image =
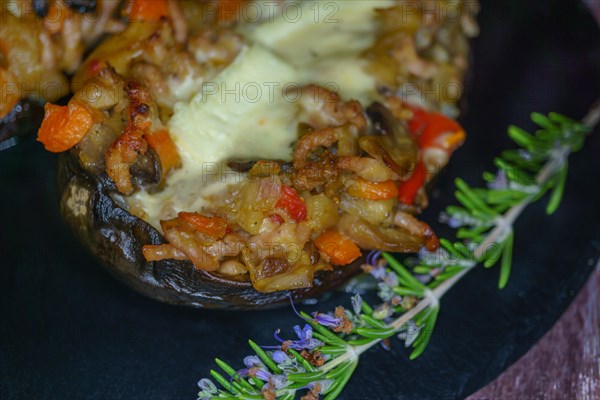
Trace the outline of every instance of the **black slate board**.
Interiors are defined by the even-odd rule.
[[[247,352],[246,341],[249,337],[262,344],[270,343],[274,329],[288,330],[300,320],[288,309],[251,313],[206,311],[163,305],[138,295],[112,278],[84,251],[59,218],[55,180],[55,159],[30,137],[11,149],[0,152],[0,224],[0,399],[195,399],[197,379],[207,375],[216,355],[238,366]],[[391,353],[378,349],[365,354],[342,399],[461,399],[489,382],[523,354],[552,326],[582,285],[600,256],[600,167],[598,162],[600,132],[595,132],[582,152],[573,156],[565,200],[557,215],[545,217],[543,203],[531,207],[517,223],[512,280],[504,291],[497,291],[497,271],[479,269],[471,273],[443,299],[439,322],[428,350],[419,360],[408,362],[406,351],[395,341]],[[481,34],[474,42],[474,60],[462,121],[471,137],[441,178],[433,204],[424,217],[431,222],[451,197],[453,177],[460,176],[473,183],[480,183],[479,176],[500,150],[511,146],[504,132],[510,122],[531,129],[528,113],[556,111],[580,118],[600,93],[600,32],[582,4],[572,1],[484,2],[480,16]],[[347,295],[337,293],[318,307],[323,311],[348,301]]]

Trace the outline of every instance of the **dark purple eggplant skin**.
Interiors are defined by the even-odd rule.
[[[60,155],[58,162],[58,183],[62,216],[82,243],[111,274],[141,294],[166,303],[202,308],[225,309],[261,309],[289,304],[289,293],[295,301],[315,297],[334,289],[361,271],[359,262],[327,272],[316,273],[313,287],[299,290],[262,293],[255,290],[250,283],[228,280],[201,270],[196,270],[190,261],[166,260],[148,263],[142,255],[143,245],[167,243],[161,233],[144,221],[132,215],[119,205],[119,196],[114,189],[114,185],[105,174],[91,174],[83,169],[75,153],[69,152]]]

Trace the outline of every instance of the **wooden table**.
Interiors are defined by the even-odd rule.
[[[600,262],[584,287],[564,314],[551,330],[525,355],[494,381],[471,396],[466,400],[600,400]]]

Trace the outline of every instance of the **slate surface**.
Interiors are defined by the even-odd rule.
[[[108,275],[79,245],[59,219],[55,185],[55,156],[43,152],[40,145],[29,138],[10,150],[0,151],[0,224],[0,399],[194,399],[197,379],[208,374],[216,355],[237,365],[248,352],[244,342],[249,338],[266,345],[277,327],[288,333],[298,319],[287,309],[254,313],[202,311],[159,304],[134,293]],[[600,135],[597,131],[581,153],[573,156],[566,196],[559,212],[551,218],[545,216],[543,203],[530,208],[518,222],[514,269],[510,285],[501,292],[496,289],[497,271],[478,269],[469,275],[443,299],[439,323],[427,352],[419,359],[409,363],[406,352],[396,341],[390,353],[378,349],[366,354],[341,399],[462,399],[491,381],[535,344],[564,311],[584,283],[600,254],[600,210],[599,167]],[[442,177],[433,206],[424,216],[431,222],[450,197],[452,177],[461,176],[473,184],[499,151],[510,146],[504,130],[511,122],[529,129],[528,113],[558,111],[580,118],[600,92],[600,34],[590,15],[577,1],[511,1],[493,3],[485,0],[480,18],[482,33],[474,42],[474,68],[467,87],[466,112],[462,120],[471,136]],[[337,293],[317,307],[324,311],[347,301],[347,295]]]

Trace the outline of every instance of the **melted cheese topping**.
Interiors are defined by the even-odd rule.
[[[195,96],[190,103],[176,103],[173,116],[169,123],[170,134],[178,148],[182,161],[182,167],[170,175],[165,189],[158,193],[139,192],[133,196],[133,203],[144,211],[144,219],[158,228],[160,219],[174,218],[180,211],[201,211],[207,203],[206,197],[225,189],[227,184],[239,182],[245,177],[228,169],[224,162],[233,159],[286,159],[290,157],[291,146],[296,137],[295,117],[298,111],[297,104],[286,100],[281,89],[275,89],[282,82],[292,82],[296,75],[296,70],[258,44],[244,49],[232,64],[211,82],[205,82],[202,91]]]
[[[366,1],[304,1],[296,7],[291,7],[272,22],[268,21],[258,25],[242,25],[241,33],[250,41],[262,44],[286,61],[298,68],[298,79],[303,83],[317,83],[327,88],[335,87],[344,99],[357,99],[364,105],[376,98],[376,80],[365,71],[366,61],[360,57],[361,53],[373,45],[376,33],[376,9],[391,7],[396,3],[392,0],[370,0]]]
[[[281,89],[281,82],[293,82],[296,76],[296,70],[257,44],[244,49],[234,62],[211,82],[205,82],[202,91],[188,104],[176,104],[173,116],[169,123],[170,132],[186,165],[191,162],[196,164],[238,158],[251,158],[259,156],[263,158],[289,158],[290,143],[294,140],[295,127],[293,124],[297,110],[297,105],[286,100]]]
[[[201,211],[207,203],[206,197],[224,190],[228,184],[240,181],[244,176],[227,169],[224,162],[233,159],[290,159],[293,141],[297,138],[298,100],[286,95],[286,89],[317,83],[330,90],[337,90],[345,100],[356,99],[366,106],[377,98],[375,79],[367,74],[364,67],[366,63],[359,55],[374,43],[376,31],[375,9],[393,6],[392,0],[370,1],[302,2],[298,7],[300,19],[290,19],[290,13],[256,24],[243,25],[240,29],[248,44],[232,64],[223,71],[211,82],[204,82],[201,91],[188,103],[177,103],[168,126],[182,158],[183,166],[169,176],[165,190],[158,193],[139,192],[130,198],[134,209],[143,209],[144,219],[158,228],[160,219],[174,218],[179,211]]]

